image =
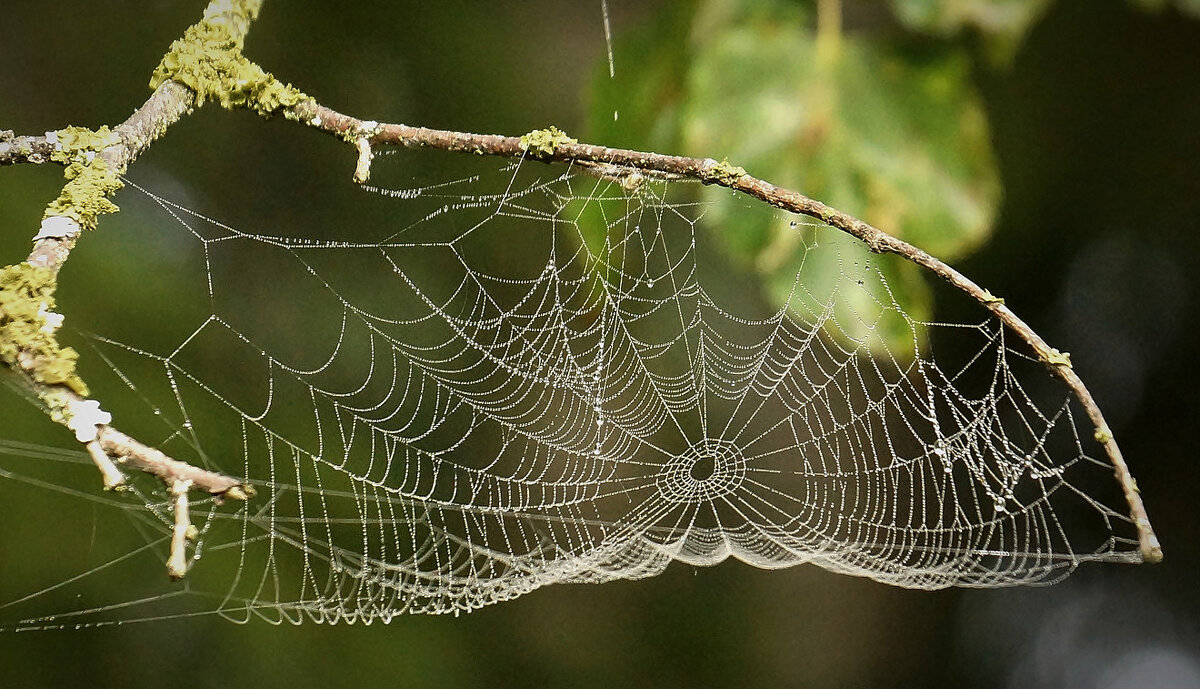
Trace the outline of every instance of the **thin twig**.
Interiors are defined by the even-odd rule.
[[[245,482],[174,459],[157,449],[150,447],[110,426],[102,425],[97,428],[96,441],[105,454],[113,458],[117,465],[123,466],[156,476],[169,486],[181,481],[186,481],[194,488],[202,490],[219,499],[244,500],[255,495],[255,489]]]
[[[187,569],[186,546],[191,534],[192,527],[189,508],[188,491],[191,486],[191,482],[184,479],[177,479],[171,485],[171,490],[174,500],[174,525],[170,553],[167,563],[168,576],[173,579],[181,579],[186,573]]]
[[[86,443],[86,448],[95,465],[101,473],[105,490],[116,490],[124,486],[126,482],[125,476],[119,469],[116,464],[96,439]]]
[[[358,155],[355,171],[353,177],[354,181],[359,184],[364,184],[369,180],[371,163],[373,159],[373,153],[369,141],[367,137],[359,137],[355,142]]]
[[[45,135],[31,136],[15,136],[11,130],[0,131],[0,166],[26,163],[41,164],[49,161],[55,147]]]

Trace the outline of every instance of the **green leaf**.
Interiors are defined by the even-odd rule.
[[[1139,7],[1144,10],[1162,12],[1167,6],[1172,6],[1182,13],[1187,14],[1195,18],[1200,18],[1200,0],[1130,0],[1134,5]]]
[[[1049,0],[890,0],[897,19],[910,29],[943,37],[951,37],[968,28],[976,30],[986,38],[992,48],[993,57],[1004,63],[1011,61],[1024,37],[1049,6]]]
[[[812,23],[788,3],[762,0],[697,3],[686,41],[655,39],[650,31],[617,44],[617,56],[675,50],[670,63],[682,72],[628,77],[623,90],[609,83],[607,72],[597,79],[592,123],[601,141],[607,135],[624,145],[702,157],[724,158],[759,177],[822,200],[948,261],[965,255],[985,240],[991,230],[1000,190],[983,109],[971,82],[968,56],[951,47],[915,48],[893,40],[869,36],[844,37],[835,58],[818,57]],[[711,205],[703,220],[724,241],[731,263],[759,277],[769,300],[777,306],[796,302],[795,275],[803,264],[801,291],[819,302],[840,288],[835,320],[844,337],[874,343],[874,351],[912,351],[914,327],[894,305],[893,296],[912,319],[925,320],[931,310],[928,291],[914,265],[875,260],[892,292],[878,279],[843,289],[851,266],[867,264],[865,247],[849,237],[823,233],[819,251],[784,218],[751,210],[723,189],[709,188],[702,192]],[[646,100],[618,97],[617,90],[644,96]],[[612,122],[611,110],[620,109],[622,119]],[[626,120],[624,112],[631,107],[636,115]]]

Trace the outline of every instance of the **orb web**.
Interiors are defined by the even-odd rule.
[[[973,322],[917,319],[898,299],[885,263],[830,227],[791,220],[766,207],[747,208],[793,231],[798,268],[784,304],[765,299],[750,270],[727,257],[737,220],[709,224],[697,184],[646,179],[635,185],[586,169],[520,162],[486,174],[412,188],[368,188],[370,203],[386,203],[386,214],[305,235],[282,227],[248,230],[220,222],[143,189],[171,243],[177,283],[156,329],[115,331],[111,322],[97,324],[86,359],[102,362],[109,381],[102,397],[126,430],[176,457],[250,480],[259,495],[243,507],[197,503],[192,516],[202,527],[184,589],[161,588],[33,621],[45,626],[202,614],[281,621],[369,621],[406,613],[457,613],[518,596],[547,584],[652,577],[674,561],[707,566],[732,557],[766,569],[806,563],[905,587],[992,586],[1055,581],[1088,560],[1137,561],[1136,537],[1106,464],[1066,390],[982,308]],[[139,507],[137,546],[71,580],[86,583],[134,563],[150,579],[170,530],[169,497],[149,483],[131,495],[103,500],[126,514]],[[18,460],[38,453],[9,444],[3,447],[7,477]],[[70,587],[54,586],[21,599],[39,604]]]

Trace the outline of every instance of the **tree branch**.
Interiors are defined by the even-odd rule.
[[[96,464],[106,489],[120,489],[125,481],[121,465],[156,476],[166,484],[174,496],[175,530],[167,566],[170,577],[180,579],[187,570],[186,545],[191,534],[187,492],[194,487],[221,499],[247,500],[255,494],[253,487],[241,481],[173,459],[108,425],[111,419],[96,402],[87,399],[87,387],[75,372],[75,351],[59,344],[55,333],[63,318],[52,312],[58,272],[62,269],[83,230],[96,226],[97,216],[118,210],[107,198],[122,186],[120,176],[134,160],[197,104],[197,91],[168,78],[157,85],[149,99],[126,120],[110,131],[106,126],[94,131],[71,127],[37,136],[14,136],[11,131],[0,132],[0,165],[54,161],[66,166],[67,182],[58,198],[47,209],[32,249],[24,263],[3,268],[0,290],[8,292],[0,310],[0,344],[14,355],[0,358],[0,364],[15,372],[20,382],[42,402],[51,418],[73,430]],[[197,27],[207,27],[227,38],[238,51],[251,22],[256,16],[262,0],[212,0]]]
[[[74,352],[58,346],[50,321],[54,281],[83,229],[95,226],[97,215],[116,211],[106,198],[120,188],[119,176],[142,152],[192,108],[210,100],[228,108],[244,107],[266,116],[279,114],[343,139],[355,147],[354,180],[363,184],[369,177],[373,146],[399,146],[578,164],[633,186],[643,176],[693,179],[739,191],[783,210],[812,217],[862,240],[872,252],[896,254],[925,268],[976,300],[1026,343],[1082,404],[1122,488],[1138,533],[1141,556],[1147,561],[1158,562],[1163,556],[1130,472],[1095,400],[1071,367],[1069,356],[1051,347],[999,299],[939,259],[860,220],[803,195],[752,176],[728,162],[582,144],[552,128],[517,137],[475,134],[362,120],[324,107],[293,87],[281,83],[241,54],[243,40],[262,0],[212,0],[202,19],[173,44],[153,76],[154,93],[130,118],[111,131],[62,130],[42,136],[15,137],[11,132],[0,133],[0,165],[54,161],[66,165],[69,181],[59,199],[50,205],[25,266],[47,272],[26,277],[19,266],[16,273],[42,320],[30,323],[36,331],[49,331],[51,357],[69,360],[67,382],[49,382],[26,364],[47,358],[40,350],[0,362],[17,373],[47,406],[52,417],[71,428],[87,447],[109,488],[121,484],[120,465],[152,474],[169,486],[175,501],[175,521],[168,573],[178,579],[186,570],[185,547],[191,532],[187,495],[190,488],[204,490],[217,498],[246,499],[254,495],[254,488],[243,482],[175,460],[114,429],[97,406],[81,420],[78,411],[86,405],[86,386],[74,376]]]
[[[11,165],[25,163],[41,164],[49,161],[54,148],[45,135],[37,136],[16,136],[12,130],[2,130],[0,134],[0,166]]]
[[[168,576],[176,580],[183,578],[187,571],[186,544],[195,537],[194,530],[190,518],[188,491],[192,483],[184,478],[172,482],[171,491],[174,501],[173,509],[175,518],[174,522],[170,553],[167,564]]]
[[[582,163],[693,179],[743,193],[783,210],[815,218],[862,241],[872,252],[894,254],[918,264],[976,300],[1028,345],[1055,377],[1059,378],[1080,402],[1093,426],[1095,440],[1102,445],[1124,494],[1132,521],[1137,527],[1141,556],[1148,562],[1162,561],[1162,549],[1148,518],[1135,481],[1099,407],[1087,387],[1071,367],[1069,356],[1052,347],[999,299],[938,258],[867,223],[799,193],[757,178],[728,162],[604,147],[580,143],[564,136],[551,146],[530,146],[535,134],[543,142],[550,129],[519,137],[476,134],[359,120],[308,100],[286,110],[289,118],[356,144],[357,163],[354,181],[364,182],[363,161],[370,158],[361,145],[364,138],[370,146],[396,146],[435,149],[505,157],[525,157],[545,162]]]

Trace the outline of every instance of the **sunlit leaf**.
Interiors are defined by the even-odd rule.
[[[1010,59],[1029,30],[1049,6],[1049,0],[890,0],[895,15],[906,26],[914,30],[941,36],[951,36],[965,29],[972,29],[982,34],[992,48],[994,57],[1003,62]]]
[[[659,73],[628,80],[598,78],[592,114],[596,135],[627,145],[728,159],[751,173],[827,202],[949,261],[964,255],[984,241],[991,229],[1000,189],[988,138],[986,117],[971,83],[967,56],[948,47],[916,48],[882,38],[856,35],[844,37],[835,58],[819,59],[812,22],[783,3],[749,2],[737,3],[708,2],[695,6],[687,42],[656,40],[649,29],[618,48],[636,56],[655,50],[677,50],[672,63],[684,71],[674,74]],[[760,276],[771,300],[784,303],[802,259],[809,279],[838,274],[837,266],[815,267],[800,249],[802,239],[787,221],[745,214],[727,194],[713,188],[705,193],[713,205],[704,220],[721,231],[733,262]],[[910,314],[927,315],[929,300],[920,277],[896,264],[884,278],[905,293],[896,295]],[[889,295],[877,295],[881,317],[875,327],[912,339],[906,324],[889,322]],[[819,252],[816,257],[851,257],[866,250],[848,240],[841,252]],[[680,26],[680,5],[671,11],[669,26]],[[612,120],[612,110],[631,110],[633,116]],[[871,305],[849,303],[843,307],[861,313]],[[905,348],[900,340],[887,342],[894,351]],[[806,285],[820,295],[820,285]]]

